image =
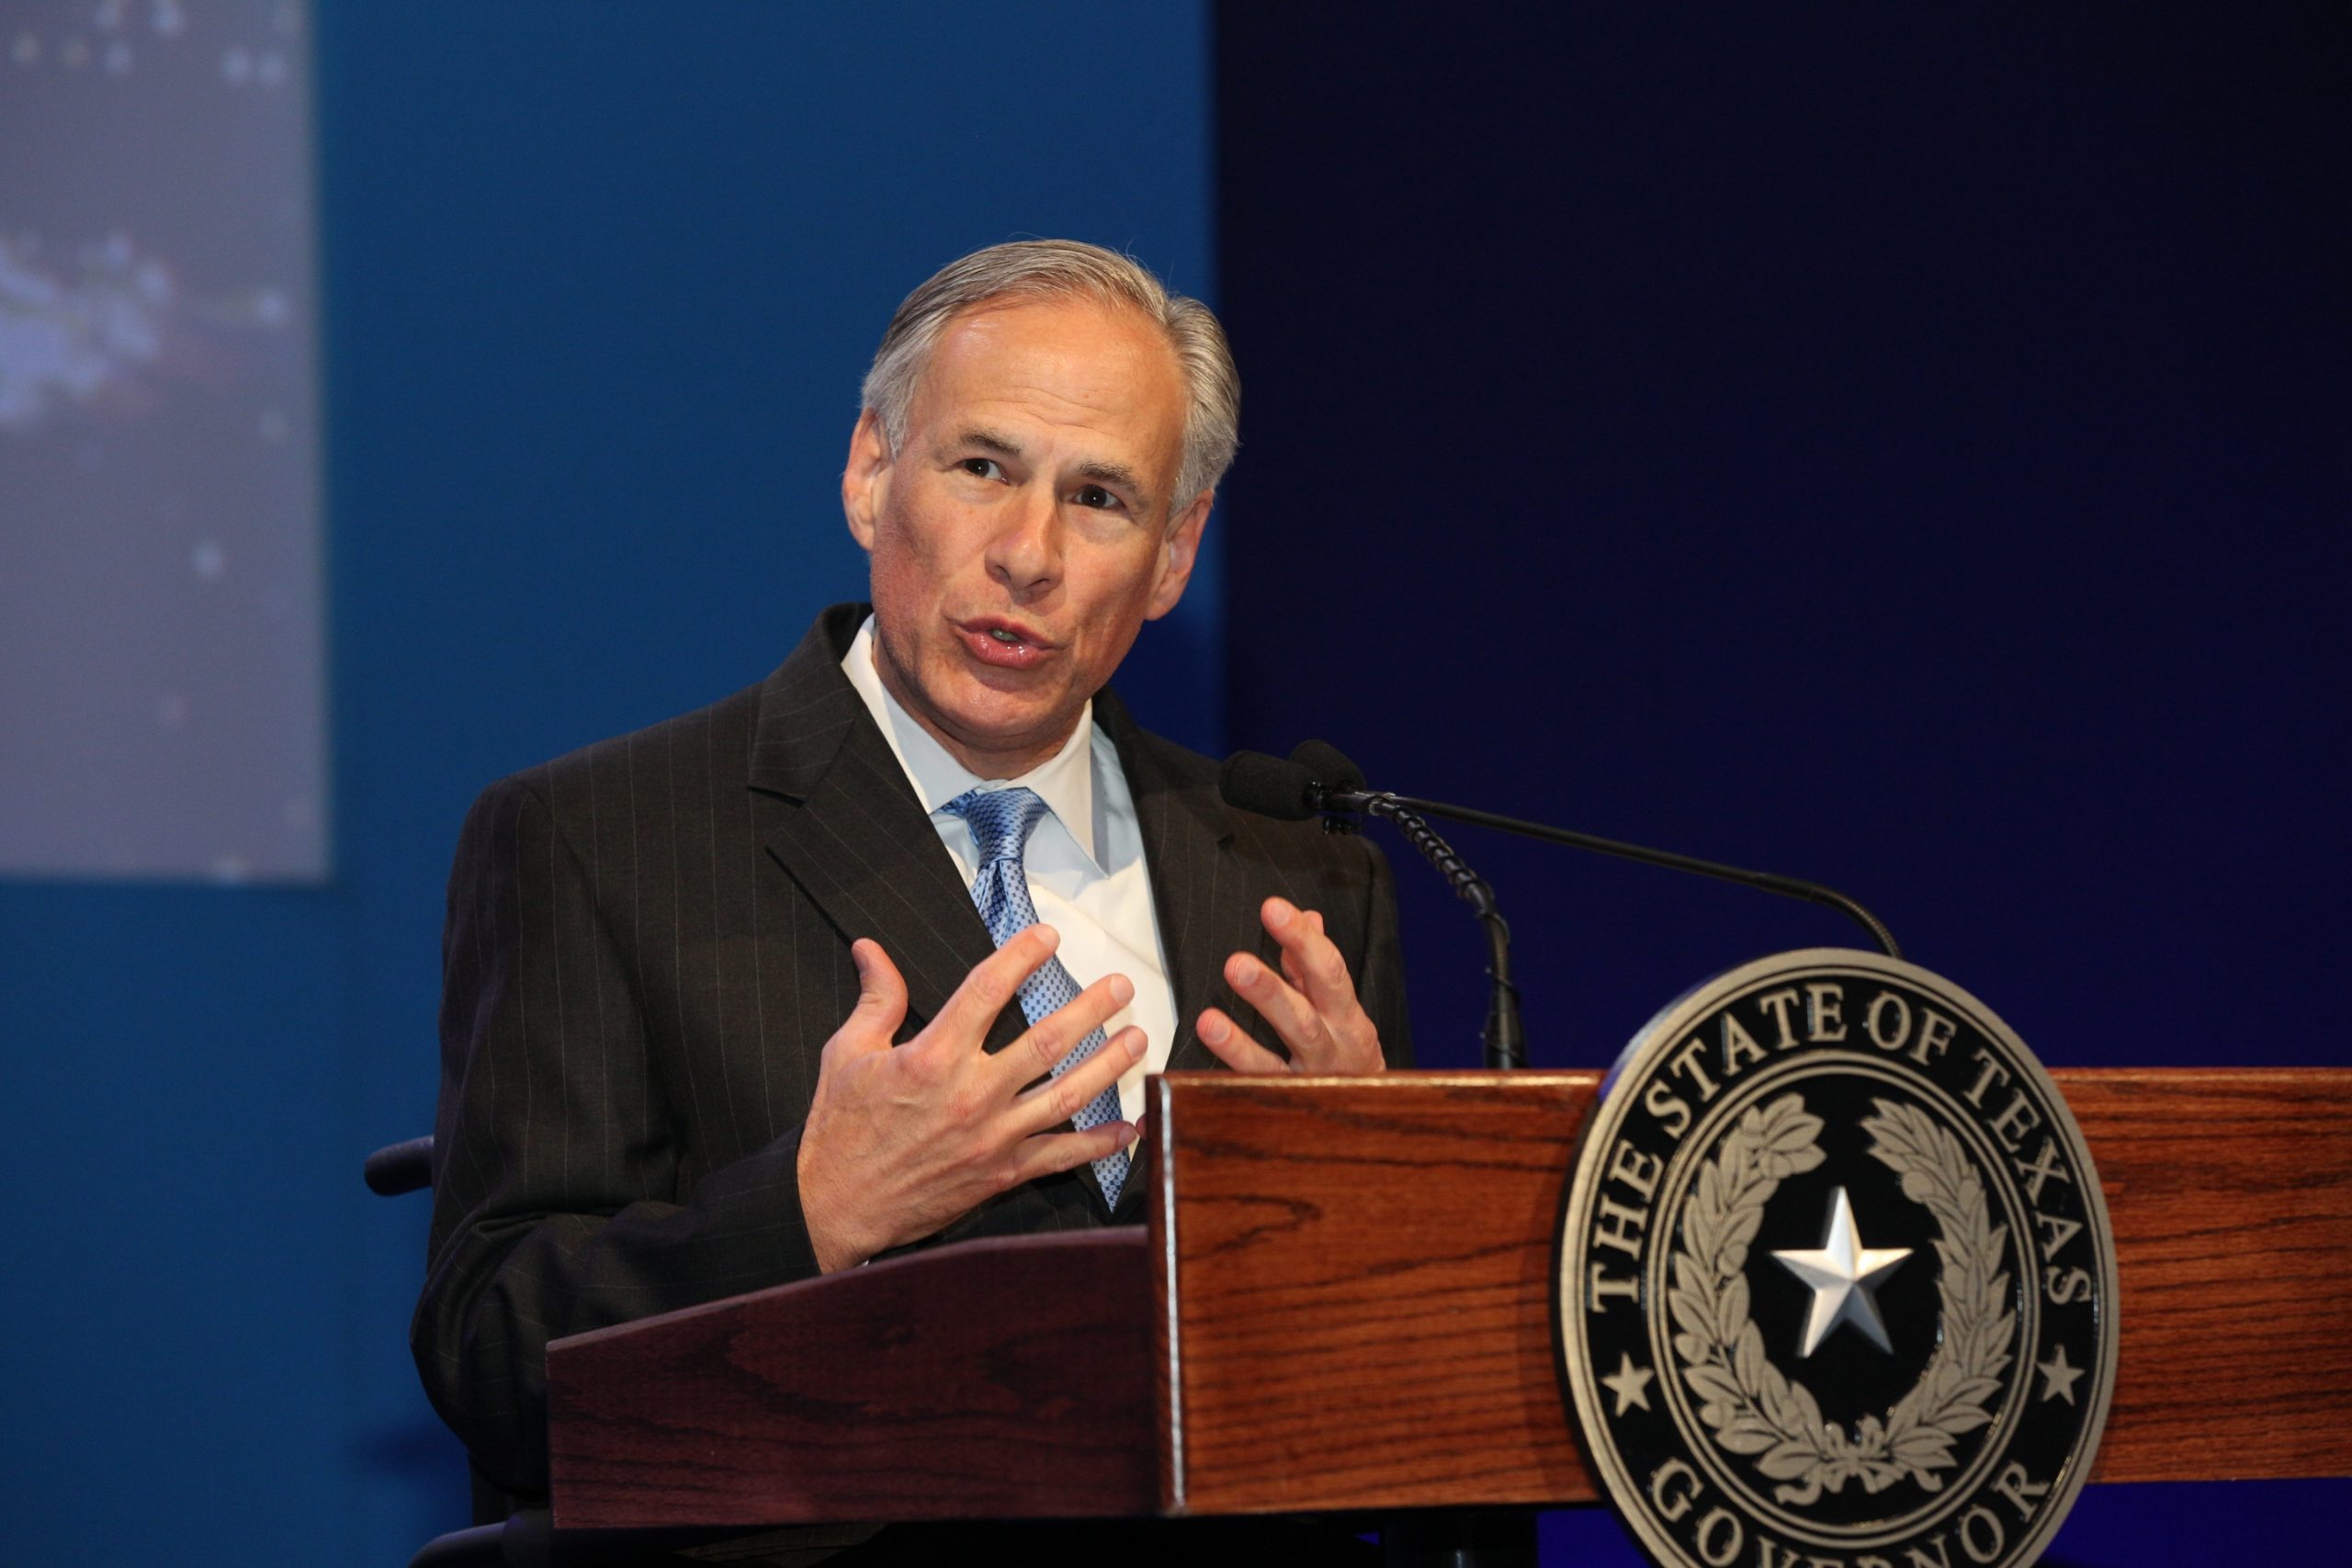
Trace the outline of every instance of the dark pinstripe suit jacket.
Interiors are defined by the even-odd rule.
[[[545,1492],[544,1360],[548,1339],[815,1274],[796,1188],[797,1145],[824,1045],[858,994],[849,942],[871,936],[893,956],[910,991],[905,1038],[930,1018],[993,943],[903,771],[838,664],[866,607],[831,609],[768,680],[700,711],[594,746],[492,785],[466,819],[449,886],[430,1269],[413,1328],[413,1348],[429,1394],[492,1483],[520,1498]],[[1211,761],[1142,731],[1107,692],[1094,712],[1116,746],[1138,813],[1180,1023],[1170,1067],[1216,1066],[1190,1028],[1204,1005],[1221,1006],[1271,1045],[1275,1038],[1223,984],[1222,961],[1236,949],[1272,953],[1255,912],[1270,893],[1322,911],[1396,1066],[1410,1056],[1392,898],[1384,860],[1364,841],[1226,810]],[[1149,1182],[1131,1179],[1116,1216],[1085,1168],[1003,1194],[936,1239],[1134,1222]],[[1023,1025],[1016,1007],[999,1018],[989,1044],[1001,1049]]]

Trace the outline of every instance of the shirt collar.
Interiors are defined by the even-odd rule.
[[[864,701],[928,813],[937,817],[946,804],[972,788],[1029,787],[1040,796],[1083,854],[1100,865],[1093,833],[1092,705],[1090,698],[1067,740],[1052,757],[1019,779],[984,781],[965,768],[891,696],[876,671],[873,617],[867,616],[841,662],[843,673]]]

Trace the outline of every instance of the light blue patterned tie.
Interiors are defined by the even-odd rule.
[[[993,941],[1000,946],[1038,920],[1025,874],[1023,854],[1027,839],[1048,807],[1034,790],[1017,786],[994,791],[970,790],[945,804],[944,810],[964,818],[973,833],[978,870],[970,893]],[[1021,986],[1017,994],[1024,1017],[1034,1025],[1077,998],[1080,989],[1057,955],[1048,957]],[[1114,1209],[1128,1168],[1128,1152],[1123,1149],[1091,1163],[1106,1201]],[[1079,1111],[1073,1118],[1074,1127],[1083,1131],[1120,1118],[1121,1106],[1115,1083]],[[1105,1032],[1098,1026],[1050,1070],[1057,1078],[1105,1046]]]

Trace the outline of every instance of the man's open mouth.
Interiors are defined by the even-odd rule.
[[[1053,645],[1044,640],[1035,630],[1021,624],[984,616],[957,626],[957,629],[971,654],[983,663],[1005,669],[1028,669],[1047,656]]]

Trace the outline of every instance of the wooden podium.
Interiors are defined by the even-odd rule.
[[[1566,1506],[1597,1502],[1555,1376],[1552,1296],[1555,1232],[1577,1136],[1600,1080],[1593,1072],[1410,1073],[1348,1079],[1176,1074],[1151,1079],[1148,1227],[966,1243],[555,1342],[548,1363],[554,1523],[560,1529],[765,1525],[838,1520],[1359,1511],[1442,1506]],[[2118,1382],[2094,1480],[2141,1481],[2352,1474],[2352,1070],[2073,1071],[2055,1073],[2097,1162],[2117,1236],[2122,1333]]]

